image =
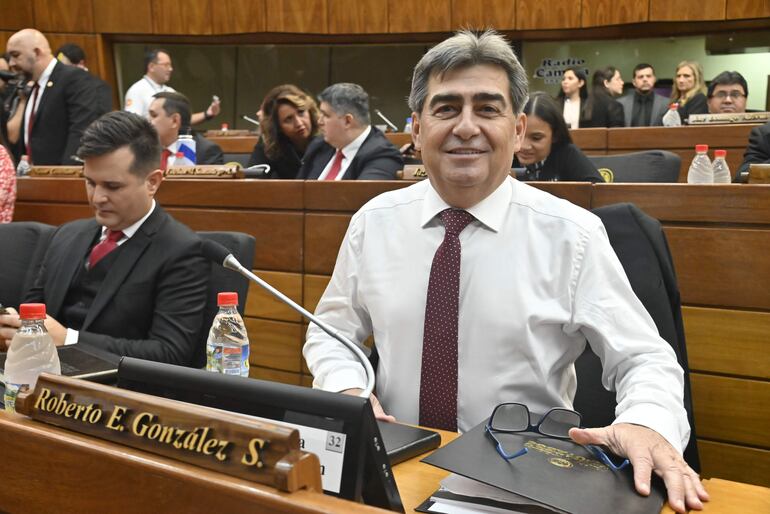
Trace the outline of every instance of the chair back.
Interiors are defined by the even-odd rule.
[[[192,363],[192,367],[203,367],[205,363],[205,351],[207,338],[212,322],[218,311],[217,296],[218,292],[237,292],[239,301],[238,308],[239,312],[243,317],[247,300],[249,281],[236,272],[225,268],[218,263],[212,263],[203,324],[201,332]],[[248,268],[252,268],[255,252],[255,238],[251,235],[239,232],[207,231],[196,232],[201,238],[215,241],[226,247],[239,262]]]
[[[684,403],[691,429],[690,439],[684,453],[685,460],[696,472],[700,469],[689,377],[689,370],[681,310],[680,297],[673,263],[665,235],[659,222],[630,203],[621,203],[598,208],[592,211],[602,219],[608,234],[610,242],[624,269],[634,292],[647,310],[654,322],[661,337],[671,345],[684,372]],[[584,425],[592,427],[599,427],[611,424],[615,417],[615,393],[605,390],[601,382],[602,366],[598,357],[588,347],[575,364],[577,376],[577,389],[574,401],[574,408],[583,415]]]
[[[600,172],[607,182],[625,183],[642,182],[658,182],[662,183],[677,182],[680,174],[681,159],[676,153],[660,150],[650,150],[641,152],[613,155],[596,155],[588,157]],[[606,179],[611,176],[611,180]]]
[[[14,222],[6,224],[0,224],[0,280],[0,301],[3,305],[17,308],[22,301],[27,292],[33,286],[48,245],[56,227],[38,222]]]

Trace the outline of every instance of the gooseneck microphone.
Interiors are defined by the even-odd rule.
[[[243,119],[257,126],[258,127],[260,126],[260,122],[246,115],[242,115],[242,119]]]
[[[399,131],[398,127],[383,114],[379,109],[375,109],[375,114],[383,120],[394,132],[398,132]]]
[[[368,399],[374,388],[375,377],[373,368],[367,357],[363,352],[360,347],[295,302],[246,268],[231,254],[229,250],[219,243],[211,240],[204,239],[202,243],[202,253],[206,258],[242,275],[260,286],[282,302],[290,307],[320,328],[330,336],[344,345],[357,357],[365,369],[367,377],[367,384],[360,396]]]

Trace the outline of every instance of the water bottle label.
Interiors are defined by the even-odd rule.
[[[19,391],[28,389],[28,386],[25,384],[16,384],[6,383],[5,390],[3,400],[5,407],[6,412],[16,412],[15,407],[15,402]]]

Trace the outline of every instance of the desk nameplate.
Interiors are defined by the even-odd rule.
[[[20,393],[16,405],[17,411],[39,421],[227,474],[268,485],[289,493],[302,488],[321,491],[320,466],[317,456],[300,450],[299,431],[293,429],[252,419],[236,414],[56,375],[42,374],[33,392]]]
[[[174,178],[215,179],[244,178],[244,173],[235,165],[195,165],[193,166],[172,166],[167,169],[165,173],[165,178]]]
[[[33,165],[27,175],[34,177],[74,177],[79,178],[83,176],[83,166],[37,166]]]

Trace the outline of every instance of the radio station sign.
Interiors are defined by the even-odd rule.
[[[552,58],[544,58],[541,62],[539,67],[534,72],[533,78],[543,80],[545,84],[557,84],[561,82],[563,73],[567,68],[574,68],[582,70],[588,77],[589,71],[585,59],[577,58],[566,58],[562,59]]]
[[[317,455],[301,451],[299,432],[294,428],[272,424],[241,415],[59,376],[42,374],[33,393],[20,393],[15,410],[36,420],[242,478],[269,485],[285,491],[307,488],[321,490],[320,467]]]

